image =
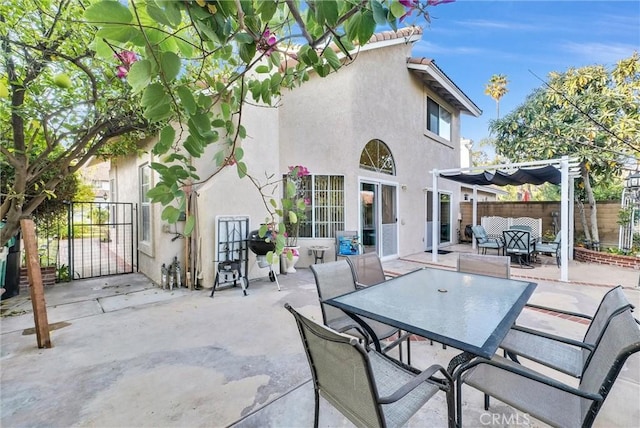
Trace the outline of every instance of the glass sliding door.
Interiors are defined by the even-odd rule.
[[[397,187],[394,185],[385,184],[374,182],[361,182],[360,187],[360,235],[366,252],[374,252],[383,257],[391,256],[397,254],[398,243],[397,216]]]
[[[437,201],[438,213],[438,218],[434,220],[433,217],[433,212],[434,196],[432,190],[426,191],[425,210],[425,250],[427,251],[432,250],[432,229],[433,221],[437,221],[437,225],[436,229],[440,232],[436,239],[439,246],[442,244],[449,244],[451,241],[451,194],[447,193],[439,192]]]

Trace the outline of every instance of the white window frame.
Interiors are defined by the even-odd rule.
[[[153,257],[153,212],[151,203],[151,199],[146,196],[146,192],[151,189],[153,185],[152,180],[153,176],[149,161],[138,166],[139,194],[139,249],[146,254]],[[145,210],[148,211],[148,229],[145,234],[145,229],[144,214]],[[146,178],[149,181],[145,182],[145,174],[148,174]]]
[[[333,230],[344,230],[345,218],[345,179],[343,175],[327,174],[310,174],[311,187],[304,196],[312,200],[308,211],[307,220],[302,223],[299,238],[332,238]],[[342,179],[342,189],[329,189],[328,205],[318,206],[318,195],[322,190],[316,189],[316,182],[319,177],[325,177],[329,182],[332,178],[339,177]],[[318,220],[321,209],[326,211],[322,217],[327,220]],[[319,236],[321,228],[325,230],[327,236]],[[311,234],[306,233],[310,228],[304,226],[310,223],[311,227]],[[318,227],[321,223],[327,227],[324,228]],[[337,206],[331,203],[338,200]]]
[[[434,97],[427,94],[425,104],[425,127],[426,131],[448,142],[451,142],[453,114],[446,108]],[[429,106],[430,102],[438,106],[436,130],[431,130]],[[443,119],[448,116],[448,122]]]

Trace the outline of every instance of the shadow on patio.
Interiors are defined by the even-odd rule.
[[[311,271],[299,268],[298,273],[280,276],[281,292],[268,279],[252,281],[246,298],[239,288],[219,291],[212,300],[206,290],[191,292],[185,290],[163,291],[138,274],[78,281],[46,289],[49,322],[59,327],[51,333],[53,349],[37,349],[35,336],[26,330],[34,325],[27,293],[2,302],[1,339],[1,426],[172,426],[305,427],[313,424],[313,393],[308,366],[294,321],[283,305],[287,302],[304,314],[322,321]],[[638,272],[608,267],[608,274],[597,272],[592,265],[580,264],[570,269],[596,286],[539,279],[531,302],[593,314],[603,294],[612,286],[622,282],[628,299],[639,306]],[[636,354],[627,363],[597,419],[595,426],[635,426],[640,418],[640,358]],[[501,422],[491,426],[545,426],[494,400],[488,415],[482,408],[482,394],[465,388],[464,411],[465,426],[481,426],[498,414]],[[584,334],[586,325],[524,309],[518,323],[576,338]],[[435,362],[445,365],[457,351],[420,340],[412,345],[412,360],[417,367],[424,368]],[[410,421],[409,426],[446,426],[446,408],[443,397],[436,396]],[[388,272],[400,273],[424,266],[431,254],[421,253],[383,264]],[[320,426],[350,426],[349,422],[323,401],[320,412]],[[441,265],[453,268],[456,252],[441,256]],[[522,273],[541,275],[546,265]],[[511,272],[516,279],[520,272],[515,267]]]

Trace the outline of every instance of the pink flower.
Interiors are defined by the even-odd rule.
[[[116,74],[118,78],[125,78],[128,73],[128,69],[126,67],[122,66],[119,66],[116,68],[117,72]]]
[[[274,50],[277,43],[277,40],[274,34],[271,33],[268,26],[263,33],[261,37],[256,44],[256,48],[260,51],[264,52],[266,56],[270,56]]]
[[[121,78],[125,78],[129,71],[132,64],[138,60],[137,56],[134,52],[125,50],[119,53],[115,53],[114,57],[119,60],[122,64],[116,68],[117,72],[117,77],[123,79]]]
[[[285,255],[287,252],[291,252],[292,256],[299,256],[299,252],[298,249],[291,247],[285,247],[284,251]]]
[[[428,0],[427,3],[430,6],[436,6],[440,4],[443,4],[455,2],[455,0]]]

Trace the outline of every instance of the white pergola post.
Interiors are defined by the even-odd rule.
[[[569,157],[563,156],[560,163],[561,175],[561,244],[560,248],[561,252],[560,259],[561,264],[560,269],[561,271],[560,280],[564,282],[568,282],[568,249],[570,248],[569,235],[569,162]]]
[[[473,185],[472,204],[472,226],[476,226],[477,224],[477,190],[478,186],[477,185]],[[472,249],[476,249],[476,242],[475,238],[472,233]]]
[[[438,175],[439,175],[437,168],[432,171],[432,182],[433,186],[432,203],[432,243],[431,247],[432,251],[432,262],[436,263],[438,260],[438,236],[437,232],[439,223],[439,214],[438,216],[439,207]]]

